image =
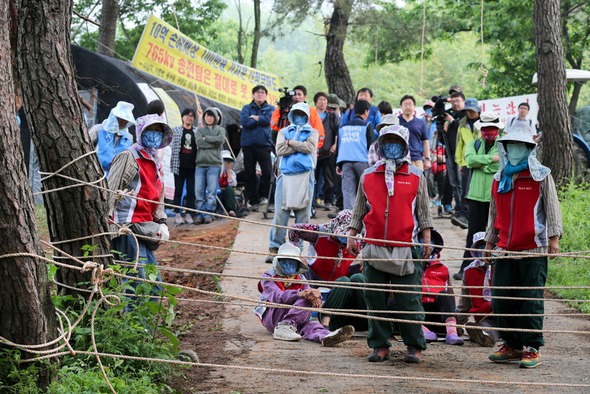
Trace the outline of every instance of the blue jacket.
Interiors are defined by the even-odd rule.
[[[297,152],[290,155],[281,157],[280,168],[281,173],[286,174],[296,174],[311,171],[314,166],[314,160],[310,154],[299,152]],[[315,130],[307,123],[297,131],[297,126],[292,125],[288,126],[282,130],[286,140],[307,141]]]
[[[367,125],[371,124],[374,130],[378,124],[381,123],[382,118],[381,114],[379,110],[376,106],[371,106],[369,111],[369,115],[366,121]],[[354,119],[355,115],[353,110],[347,110],[342,117],[340,127],[343,127],[347,123]]]
[[[369,146],[374,142],[374,136],[370,128],[360,116],[358,116],[341,126],[339,133],[337,149],[337,165],[342,166],[340,165],[346,162],[359,162],[368,163],[368,154]]]
[[[106,174],[108,174],[113,158],[118,154],[128,149],[133,143],[133,138],[129,132],[124,133],[119,140],[115,147],[115,140],[116,134],[110,133],[100,128],[97,135],[97,155],[102,166]]]
[[[241,146],[270,147],[274,146],[272,138],[270,123],[272,114],[275,108],[266,102],[264,102],[259,108],[253,100],[251,103],[244,106],[240,113],[240,125],[242,126],[241,137]],[[254,115],[260,116],[258,121],[256,121],[249,116]]]

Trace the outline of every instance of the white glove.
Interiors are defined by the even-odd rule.
[[[165,241],[169,240],[169,232],[168,228],[166,224],[163,223],[159,225],[159,229],[157,234],[159,237],[161,241]]]

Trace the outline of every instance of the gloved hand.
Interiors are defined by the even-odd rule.
[[[165,241],[169,240],[169,232],[168,228],[166,224],[163,223],[159,225],[159,229],[157,234],[159,237],[161,241]]]

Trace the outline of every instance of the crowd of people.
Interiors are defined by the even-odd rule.
[[[260,281],[261,301],[268,300],[272,292],[275,302],[306,307],[320,307],[322,295],[290,282],[293,278],[357,284],[350,288],[339,286],[329,292],[323,308],[367,310],[366,315],[380,317],[395,316],[412,322],[393,325],[388,320],[344,317],[326,311],[320,314],[316,329],[324,326],[333,333],[367,329],[370,363],[389,359],[392,335],[397,330],[408,349],[403,361],[418,364],[427,343],[437,340],[440,333],[448,345],[464,345],[457,329],[471,314],[474,320],[466,325],[470,341],[492,348],[500,338],[503,345],[488,357],[493,362],[519,361],[520,368],[533,368],[541,363],[539,348],[544,344],[542,334],[494,330],[498,327],[542,329],[543,291],[528,289],[545,285],[548,255],[557,253],[562,232],[561,214],[550,170],[536,160],[537,132],[533,121],[527,118],[529,103],[520,103],[517,116],[503,123],[495,112],[482,112],[477,98],[466,98],[460,86],[454,84],[449,91],[450,108],[433,118],[434,101],[424,103],[424,117],[417,117],[416,100],[411,94],[400,98],[401,115],[395,116],[390,103],[371,104],[373,93],[368,87],[358,90],[355,102],[344,109],[338,97],[321,91],[314,95],[315,108],[306,103],[307,90],[302,86],[294,87],[293,106],[274,108],[266,102],[267,89],[260,85],[253,90],[253,101],[242,109],[242,142],[250,152],[244,166],[264,168],[259,184],[252,169],[245,183],[250,206],[256,210],[263,201],[260,195],[271,194],[271,176],[276,176],[274,195],[275,212],[266,262],[274,265]],[[443,238],[433,228],[430,208],[437,205],[442,216],[447,215],[453,224],[467,230],[465,245],[466,249],[460,271],[452,275],[439,258]],[[272,308],[261,307],[260,319],[277,340],[297,340],[308,335],[307,325]],[[287,271],[281,263],[287,247],[290,256],[299,255],[302,241],[308,241],[315,257],[290,264],[295,268]],[[309,223],[317,208],[324,206],[334,221],[320,226]],[[459,305],[455,305],[451,278],[463,283]],[[387,290],[364,288],[362,284],[390,285]],[[539,317],[505,317],[509,314],[539,313]],[[514,257],[513,252],[537,253],[536,257]],[[501,297],[520,297],[529,299],[515,302]],[[286,235],[290,214],[296,219]],[[288,279],[267,284],[268,277]],[[359,255],[362,264],[350,264]],[[349,337],[338,333],[339,343]],[[274,297],[279,286],[282,296]],[[272,322],[264,316],[272,312]],[[275,151],[276,163],[270,158]]]
[[[307,89],[296,85],[288,108],[267,103],[268,88],[260,84],[252,89],[252,100],[240,112],[242,176],[248,208],[256,212],[263,204],[274,204],[273,226],[270,230],[266,262],[272,265],[258,284],[262,303],[255,310],[265,328],[278,340],[295,341],[304,338],[330,347],[348,340],[356,330],[367,331],[370,363],[389,359],[392,335],[398,332],[408,349],[403,361],[418,364],[427,345],[442,335],[447,345],[464,345],[456,326],[473,316],[466,333],[473,342],[492,347],[501,337],[503,345],[488,357],[493,362],[519,361],[522,368],[533,368],[541,363],[539,348],[544,344],[542,334],[493,330],[497,327],[542,329],[543,317],[513,317],[519,314],[543,313],[543,290],[528,288],[544,286],[547,274],[547,254],[557,254],[562,230],[560,209],[551,172],[536,159],[537,130],[526,117],[530,105],[520,103],[517,116],[504,124],[494,112],[481,112],[477,98],[466,98],[460,86],[452,86],[449,92],[450,107],[438,121],[433,118],[434,101],[424,103],[424,117],[416,116],[416,99],[410,94],[399,99],[401,114],[397,117],[388,101],[372,106],[373,91],[367,87],[360,89],[349,109],[337,96],[318,91],[313,97],[314,107],[306,103]],[[175,179],[175,224],[211,223],[221,203],[229,216],[236,216],[234,188],[240,178],[232,168],[237,158],[223,146],[228,144],[220,110],[214,107],[196,111],[188,107],[182,113],[182,125],[171,129],[165,122],[161,102],[150,103],[147,114],[134,120],[132,104],[120,102],[90,135],[112,190],[132,189],[136,195],[112,200],[111,221],[151,240],[122,234],[113,239],[113,248],[131,263],[137,256],[157,265],[153,250],[169,237],[163,203],[164,199],[160,149],[171,145],[170,167]],[[463,260],[460,271],[452,275],[440,259],[443,238],[434,228],[430,209],[436,205],[454,224],[467,230]],[[303,279],[356,285],[335,287],[324,297],[314,284],[301,283]],[[268,307],[266,301],[292,306],[327,309],[312,321],[310,310]],[[318,226],[310,222],[320,206],[329,211],[330,222]],[[367,311],[350,318],[331,313],[330,308]],[[463,288],[456,306],[451,278],[473,288]],[[309,242],[315,257],[307,260],[301,257],[303,240]],[[370,317],[390,317],[412,321],[396,323]],[[135,144],[127,128],[135,124],[137,139]],[[516,257],[512,252],[533,253],[534,257]],[[363,288],[365,284],[389,285],[384,288]],[[497,296],[524,298],[514,302]],[[287,231],[290,216],[296,221]]]

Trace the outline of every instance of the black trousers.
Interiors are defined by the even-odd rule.
[[[271,155],[272,147],[247,146],[249,147],[242,147],[244,159],[244,171],[246,175],[246,192],[249,204],[258,204],[261,196],[267,198],[269,193],[270,179],[272,172],[272,168]],[[257,162],[259,165],[261,170],[260,185],[260,189],[257,188],[256,167]]]
[[[191,209],[195,209],[196,196],[195,195],[195,168],[190,169],[184,168],[179,168],[179,175],[174,174],[175,186],[174,200],[173,204],[177,206],[181,206],[181,202],[183,191],[184,186],[186,182],[186,193],[183,206]],[[181,213],[181,208],[173,208],[176,213]],[[195,213],[191,211],[191,215],[195,215]]]
[[[486,230],[488,220],[490,203],[471,200],[467,200],[468,204],[469,217],[468,222],[468,231],[466,241],[466,247],[471,248],[473,241],[473,235],[478,232]],[[473,259],[470,251],[464,251],[464,259],[461,266],[461,271],[470,264]]]

